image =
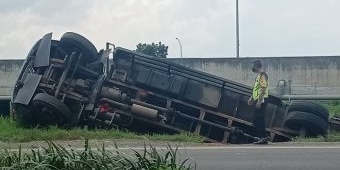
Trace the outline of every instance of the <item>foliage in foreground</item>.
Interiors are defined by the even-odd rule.
[[[188,133],[184,133],[172,135],[150,134],[143,134],[143,135],[132,132],[115,129],[101,129],[89,130],[77,128],[68,130],[59,128],[53,126],[45,128],[40,128],[36,127],[32,128],[25,128],[17,126],[16,122],[10,121],[9,119],[1,118],[0,116],[0,141],[13,142],[27,142],[37,140],[72,140],[88,138],[89,139],[110,139],[108,138],[117,139],[138,139],[143,140],[147,139],[152,140],[175,141],[180,142],[192,142],[199,143],[203,142],[203,137],[194,134]]]
[[[178,154],[178,148],[172,149],[169,144],[165,152],[160,152],[151,146],[148,150],[145,145],[143,151],[131,150],[130,153],[122,152],[117,148],[111,151],[105,149],[104,145],[95,151],[90,148],[88,144],[88,140],[85,140],[85,146],[83,151],[77,151],[73,149],[67,149],[48,140],[48,147],[41,150],[33,150],[24,154],[20,147],[18,152],[11,152],[7,150],[0,151],[0,169],[3,170],[65,170],[121,170],[125,169],[136,170],[185,170],[196,169],[196,167],[192,165],[189,158],[179,163]]]

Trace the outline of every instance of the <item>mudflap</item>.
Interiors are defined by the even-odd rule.
[[[50,33],[43,36],[43,38],[41,40],[38,50],[37,50],[34,62],[34,67],[40,67],[47,66],[49,65],[50,57],[50,53],[52,38],[52,33]]]
[[[19,104],[28,105],[30,102],[39,84],[42,77],[42,75],[32,74],[27,74],[26,78],[22,87],[18,92],[15,98],[13,103],[15,104]]]

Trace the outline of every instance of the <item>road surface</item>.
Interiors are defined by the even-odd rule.
[[[297,170],[340,170],[340,146],[313,146],[303,147],[305,146],[291,147],[283,146],[277,147],[273,146],[267,147],[255,146],[253,147],[214,147],[194,148],[186,149],[184,154],[193,158],[196,163],[198,170],[274,170],[286,170],[290,169]]]

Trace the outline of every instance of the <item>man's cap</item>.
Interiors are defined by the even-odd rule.
[[[258,59],[251,61],[251,64],[255,66],[256,67],[262,67],[262,64],[260,60]]]

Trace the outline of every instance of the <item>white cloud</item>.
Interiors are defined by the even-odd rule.
[[[47,32],[54,32],[54,39],[59,39],[63,32],[73,31],[83,35],[93,42],[98,49],[103,48],[107,41],[114,43],[118,46],[134,49],[136,44],[141,43],[161,42],[169,46],[169,57],[179,57],[179,46],[176,37],[180,38],[183,46],[183,57],[235,57],[235,0],[144,0],[66,0],[52,1],[40,0],[34,1],[2,0],[0,4],[0,20],[2,24],[0,28],[0,58],[24,58],[33,43]],[[340,1],[332,0],[239,0],[240,18],[240,44],[241,56],[276,56],[299,55],[340,55],[340,50],[340,25],[338,21]]]

